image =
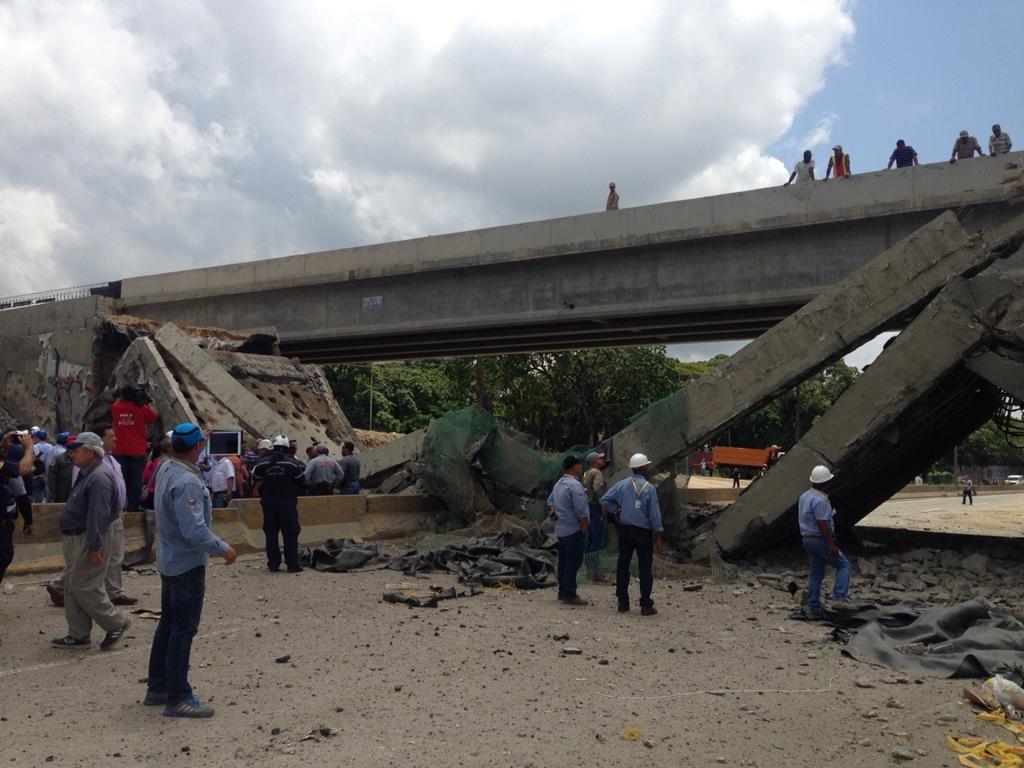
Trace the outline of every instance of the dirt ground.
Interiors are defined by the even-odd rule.
[[[684,581],[658,579],[654,593],[660,615],[618,614],[610,585],[583,585],[580,592],[594,602],[587,608],[557,605],[554,591],[494,591],[442,603],[438,609],[410,609],[381,602],[385,584],[451,585],[455,578],[442,574],[411,580],[395,572],[268,574],[254,554],[230,567],[214,564],[209,571],[207,604],[193,653],[191,679],[198,695],[218,708],[213,721],[179,721],[142,706],[148,649],[156,622],[137,618],[124,643],[111,652],[53,650],[47,641],[64,633],[63,613],[50,606],[38,576],[16,577],[14,594],[0,594],[0,763],[21,766],[173,765],[180,766],[542,766],[724,765],[792,768],[833,763],[855,766],[889,766],[894,748],[909,747],[916,765],[956,766],[945,744],[946,734],[1002,738],[1006,731],[977,720],[958,696],[964,681],[910,679],[844,658],[825,627],[789,619],[794,601],[753,565],[733,582],[716,584],[705,578],[700,591],[683,591]],[[151,571],[125,580],[144,608],[159,608],[159,578]],[[318,740],[300,740],[320,725],[338,732]],[[792,569],[802,566],[796,552],[789,554]]]

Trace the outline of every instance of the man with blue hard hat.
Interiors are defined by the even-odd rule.
[[[617,482],[601,497],[601,505],[613,515],[618,514],[619,552],[617,567],[616,592],[619,613],[631,610],[628,591],[632,556],[636,552],[639,572],[641,616],[651,616],[657,614],[652,598],[653,582],[653,552],[656,547],[660,553],[663,528],[661,514],[656,490],[649,480],[650,461],[645,454],[637,453],[628,460],[632,475]]]
[[[163,715],[172,717],[211,718],[215,710],[197,699],[188,681],[188,673],[192,641],[198,629],[205,593],[206,568],[211,554],[223,556],[226,564],[231,565],[236,559],[236,551],[211,531],[212,508],[211,499],[196,462],[207,438],[199,425],[185,422],[176,426],[171,434],[172,458],[161,463],[158,470],[154,500],[157,525],[159,532],[156,564],[161,577],[161,617],[154,636],[150,654],[147,692],[143,703],[148,706],[164,705]]]

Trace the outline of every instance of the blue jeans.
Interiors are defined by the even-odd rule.
[[[340,487],[339,493],[342,495],[354,495],[359,494],[361,487],[359,481],[354,481]]]
[[[606,521],[599,505],[589,505],[589,526],[585,538],[584,553],[600,552],[604,547]]]
[[[577,573],[583,563],[584,547],[584,533],[580,531],[567,537],[559,537],[557,546],[558,556],[557,566],[558,586],[558,599],[570,599],[577,596]]]
[[[617,563],[616,586],[616,595],[620,605],[629,605],[629,596],[630,566],[634,551],[637,557],[641,607],[652,607],[653,573],[653,559],[654,533],[649,529],[636,526],[620,524],[618,528],[619,534],[619,554]]]
[[[200,566],[178,576],[161,576],[161,617],[154,636],[149,663],[148,690],[158,693],[166,693],[168,705],[172,706],[192,695],[192,689],[188,681],[189,664],[192,642],[199,626],[205,591],[206,566]]]
[[[832,566],[836,572],[835,582],[832,596],[832,600],[843,600],[847,597],[850,574],[850,563],[841,551],[837,556],[832,556],[824,539],[816,537],[803,537],[803,545],[809,556],[810,566],[807,606],[813,609],[820,609],[820,595],[822,583],[826,572],[826,565]]]

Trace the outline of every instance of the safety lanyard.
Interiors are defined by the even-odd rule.
[[[179,465],[198,477],[199,476],[199,472],[198,468],[193,465],[183,461],[176,459],[172,458],[170,461],[175,464]]]
[[[643,492],[649,484],[649,481],[645,481],[643,485],[638,489],[635,480],[635,478],[631,478],[631,482],[637,499],[639,501]]]

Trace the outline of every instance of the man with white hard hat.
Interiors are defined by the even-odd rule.
[[[299,572],[303,570],[298,561],[298,538],[301,528],[298,517],[297,502],[298,496],[303,494],[305,482],[305,465],[291,454],[291,442],[286,436],[278,435],[272,441],[271,452],[257,462],[252,471],[254,486],[253,494],[260,498],[264,519],[263,530],[265,534],[268,571],[279,572],[282,558],[279,536],[283,540],[284,558],[288,572]]]
[[[637,555],[639,574],[641,616],[657,615],[652,599],[653,579],[652,565],[654,548],[661,552],[663,526],[657,492],[649,480],[650,461],[645,454],[637,453],[630,458],[629,465],[632,472],[631,476],[615,483],[601,498],[601,506],[613,514],[618,513],[619,549],[617,568],[616,594],[619,612],[630,611],[629,593],[630,566],[634,550]]]
[[[804,547],[808,554],[810,567],[807,601],[803,609],[807,618],[816,619],[821,617],[820,593],[827,565],[831,566],[837,571],[832,596],[832,608],[844,607],[847,596],[851,564],[840,550],[835,539],[834,510],[825,489],[834,476],[828,466],[818,465],[813,468],[810,477],[811,488],[801,495],[798,502],[798,521]]]

